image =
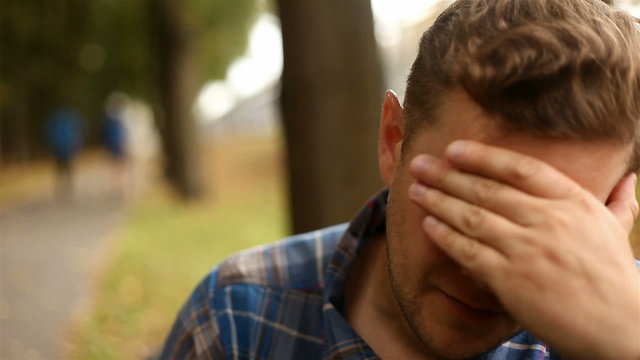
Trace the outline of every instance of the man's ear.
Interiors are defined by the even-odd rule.
[[[380,122],[378,155],[379,161],[379,169],[382,179],[388,188],[391,186],[397,166],[400,161],[402,143],[403,139],[404,112],[395,93],[391,90],[387,90],[382,108],[381,120]]]

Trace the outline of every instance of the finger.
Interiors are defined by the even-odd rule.
[[[607,207],[619,221],[624,228],[629,232],[630,232],[638,215],[639,209],[635,191],[636,187],[637,176],[635,173],[631,173],[621,179],[612,191],[612,192],[607,201]]]
[[[499,252],[483,243],[464,235],[432,216],[427,216],[424,220],[422,225],[426,233],[433,242],[450,257],[464,268],[469,270],[490,283],[492,279],[495,279],[495,275],[501,271],[507,263],[507,259]]]
[[[414,183],[410,186],[409,197],[429,213],[463,234],[476,239],[506,255],[513,253],[512,249],[516,243],[513,239],[519,237],[520,230],[518,226],[506,219],[498,215],[474,205],[448,195],[438,190],[426,187],[419,183]]]
[[[416,156],[412,161],[410,168],[411,174],[418,180],[423,183],[469,203],[474,204],[513,221],[518,224],[526,226],[539,222],[541,211],[535,211],[545,205],[539,199],[503,183],[476,175],[458,171],[437,158],[425,154]]]
[[[553,199],[565,198],[578,193],[581,189],[579,185],[562,173],[546,163],[535,158],[509,150],[466,140],[459,140],[450,144],[446,151],[447,158],[454,166],[462,171],[497,180],[513,186],[534,196]]]

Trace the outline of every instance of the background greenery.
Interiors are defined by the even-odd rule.
[[[192,126],[193,119],[186,111],[177,115],[171,112],[182,105],[190,108],[193,99],[186,98],[183,105],[178,95],[188,97],[207,81],[224,78],[229,64],[246,50],[248,31],[258,13],[267,7],[267,2],[256,0],[213,1],[209,0],[174,1],[170,0],[54,0],[50,1],[4,1],[0,3],[0,66],[0,165],[26,163],[44,157],[48,150],[44,140],[44,126],[47,116],[60,107],[72,106],[82,114],[85,145],[98,145],[101,134],[105,100],[113,91],[122,91],[150,105],[162,136],[167,162],[183,162],[181,145],[175,145],[176,131],[168,133],[162,130]],[[178,93],[165,97],[167,87]],[[178,79],[177,83],[169,83],[166,78]],[[187,56],[188,60],[175,60],[180,56]],[[183,78],[190,80],[182,87]]]

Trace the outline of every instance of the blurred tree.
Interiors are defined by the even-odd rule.
[[[80,110],[88,121],[89,142],[97,140],[104,100],[111,91],[121,90],[150,103],[155,113],[162,136],[169,179],[184,197],[189,198],[201,193],[197,156],[197,133],[191,110],[195,92],[207,80],[224,78],[228,64],[246,49],[248,31],[258,11],[258,0],[213,1],[209,0],[174,1],[162,0],[133,0],[123,1],[101,0],[57,0],[53,1],[0,1],[0,149],[3,161],[28,160],[45,152],[42,131],[45,116],[61,105],[72,105]]]
[[[64,105],[83,106],[83,98],[75,99],[74,94],[82,93],[82,80],[78,75],[79,68],[77,58],[78,51],[82,45],[82,37],[78,34],[83,34],[87,28],[86,16],[88,4],[82,0],[53,1],[55,2],[11,1],[0,2],[0,151],[3,155],[3,161],[10,154],[14,161],[24,162],[46,150],[43,139],[45,117],[57,106]]]
[[[154,57],[157,61],[157,75],[159,96],[154,108],[156,118],[162,125],[161,130],[166,162],[166,174],[185,199],[199,198],[204,191],[199,154],[199,138],[191,108],[196,89],[193,83],[193,39],[191,35],[193,31],[187,24],[185,7],[189,6],[188,2],[180,2],[172,0],[157,0],[149,3],[152,16],[151,31],[154,41]]]
[[[284,61],[281,104],[286,135],[292,220],[294,232],[300,232],[343,221],[349,220],[366,199],[382,186],[377,173],[377,135],[379,108],[383,94],[381,71],[374,34],[371,8],[369,0],[345,1],[319,1],[279,0],[278,4],[283,33]]]
[[[227,65],[246,48],[246,35],[256,9],[256,2],[252,0],[218,1],[194,0],[190,1],[158,0],[149,2],[151,18],[150,28],[153,39],[152,46],[153,57],[157,62],[156,76],[159,93],[154,104],[155,115],[159,122],[165,152],[166,170],[169,179],[186,199],[197,198],[204,192],[199,153],[199,135],[192,112],[192,106],[197,89],[202,86],[205,79],[216,78],[224,78]]]

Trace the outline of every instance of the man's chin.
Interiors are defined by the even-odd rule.
[[[515,335],[515,333],[496,340],[475,341],[464,343],[465,342],[451,343],[429,342],[429,340],[425,340],[425,344],[430,351],[430,355],[436,358],[441,359],[459,360],[475,358],[495,349],[510,338]]]
[[[511,318],[506,314],[498,315],[484,319],[480,317],[475,318],[468,314],[454,312],[447,306],[443,307],[439,302],[425,300],[419,304],[414,302],[404,303],[402,307],[404,317],[412,330],[425,346],[430,355],[443,359],[465,359],[478,356],[494,349],[520,331]],[[439,295],[437,300],[441,300]]]
[[[509,339],[517,334],[517,331],[509,334],[504,334],[500,337],[489,338],[471,339],[462,334],[457,334],[449,338],[439,337],[430,337],[425,333],[417,334],[428,350],[429,354],[432,358],[443,359],[458,360],[475,358],[495,349]]]

